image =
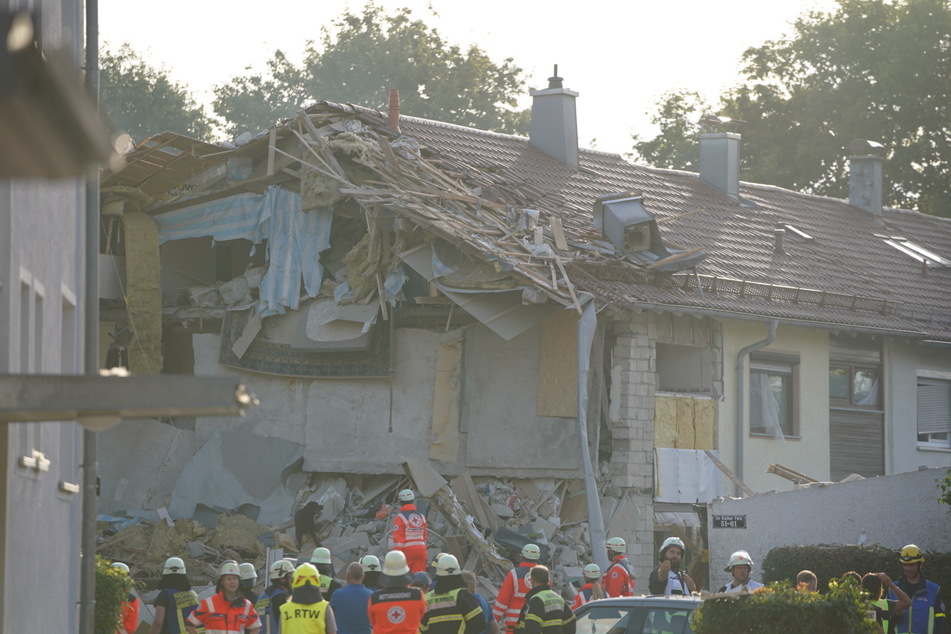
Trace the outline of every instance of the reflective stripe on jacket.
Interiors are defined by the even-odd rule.
[[[230,602],[224,598],[223,593],[220,592],[203,600],[188,618],[189,624],[196,626],[203,625],[207,634],[243,634],[245,630],[256,630],[260,628],[260,621],[251,603],[243,597]]]

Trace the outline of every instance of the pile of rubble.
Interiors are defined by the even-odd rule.
[[[542,561],[552,567],[555,587],[572,596],[583,565],[591,561],[585,496],[582,481],[546,478],[513,480],[459,475],[449,483],[427,465],[405,465],[412,477],[311,474],[297,492],[293,512],[314,501],[321,508],[313,523],[318,544],[331,550],[338,575],[352,562],[367,554],[385,556],[393,518],[399,507],[394,501],[399,489],[410,487],[418,491],[417,506],[426,512],[429,523],[430,561],[437,552],[452,552],[479,580],[479,591],[493,597],[524,543],[537,543],[542,551]],[[193,585],[213,583],[217,570],[226,558],[255,564],[262,581],[268,563],[282,556],[296,556],[301,560],[308,559],[315,546],[310,536],[301,535],[298,544],[293,521],[265,526],[237,511],[193,519],[123,522],[100,521],[99,555],[128,563],[135,577],[144,581],[157,580],[167,556],[183,557]]]

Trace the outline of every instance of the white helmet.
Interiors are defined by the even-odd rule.
[[[395,550],[391,550],[385,556],[382,568],[382,574],[391,577],[400,577],[409,574],[410,570],[406,560],[405,554],[401,551]]]
[[[414,492],[410,489],[405,489],[400,491],[398,495],[398,499],[403,502],[412,502],[415,500],[415,496]]]
[[[612,537],[605,542],[607,549],[615,553],[619,553],[620,554],[626,552],[626,543],[622,538],[618,537]]]
[[[447,576],[456,575],[461,572],[457,558],[453,555],[449,554],[444,554],[437,563],[436,570],[436,576]]]
[[[238,563],[232,560],[224,562],[220,569],[218,577],[219,579],[223,576],[228,575],[234,575],[240,578],[241,574],[241,571]]]
[[[585,565],[583,569],[583,575],[585,579],[594,580],[598,580],[601,576],[601,570],[597,563],[590,563]]]
[[[163,567],[163,575],[170,574],[186,574],[186,570],[185,565],[182,559],[177,557],[171,557],[166,560]]]
[[[319,564],[331,564],[332,562],[330,550],[324,547],[319,547],[314,550],[311,557],[310,563]]]
[[[381,565],[379,560],[377,556],[371,555],[365,555],[359,562],[363,567],[367,571],[373,572],[381,570]]]
[[[731,572],[732,568],[737,565],[748,565],[752,570],[753,562],[748,552],[740,550],[733,553],[730,558],[727,566],[725,569],[726,572]]]
[[[240,575],[241,580],[257,579],[257,575],[254,564],[245,562],[239,565]]]
[[[270,566],[269,577],[272,580],[277,580],[289,574],[294,574],[295,568],[293,564],[286,560],[282,559],[276,561]]]
[[[524,559],[529,560],[538,560],[541,555],[540,547],[535,544],[529,543],[524,546],[521,551],[521,555]]]
[[[130,574],[130,569],[128,565],[122,562],[114,562],[112,565],[113,568],[117,568],[124,571],[126,574]]]
[[[678,546],[683,552],[685,556],[686,552],[686,548],[683,541],[677,537],[668,537],[663,543],[659,551],[660,558],[663,559],[666,551],[669,547],[674,546]]]

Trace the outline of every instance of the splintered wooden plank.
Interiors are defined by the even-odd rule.
[[[556,248],[561,251],[567,251],[569,247],[566,240],[562,223],[560,217],[552,215],[550,217],[550,224],[555,243]]]

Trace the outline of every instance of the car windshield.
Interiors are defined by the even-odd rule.
[[[661,607],[643,606],[623,606],[600,605],[592,606],[577,618],[576,634],[692,634],[692,609],[686,609],[682,606]]]

